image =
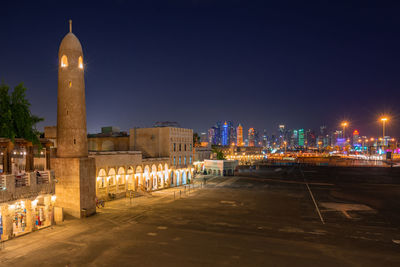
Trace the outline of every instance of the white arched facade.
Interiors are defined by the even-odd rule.
[[[178,169],[174,168],[170,169],[167,163],[159,163],[155,164],[150,164],[131,166],[112,166],[100,168],[97,171],[96,184],[96,193],[99,198],[104,199],[126,196],[131,191],[150,191],[157,190],[174,186],[179,186],[187,184],[191,182],[193,173],[191,169]]]

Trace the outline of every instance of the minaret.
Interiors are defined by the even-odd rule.
[[[76,36],[72,32],[72,22],[70,19],[70,31],[63,39],[60,46],[58,56],[59,60],[58,73],[58,99],[57,122],[57,157],[86,157],[88,154],[87,140],[86,119],[85,92],[84,73],[82,45]]]
[[[69,28],[69,32],[63,39],[60,45],[58,56],[59,60],[58,73],[58,96],[57,119],[57,156],[54,160],[55,175],[57,180],[56,187],[56,205],[63,208],[64,213],[80,218],[86,216],[90,215],[96,212],[95,199],[96,192],[95,191],[95,159],[88,157],[86,118],[85,91],[83,58],[82,47],[79,40],[72,32],[72,22],[70,19]]]

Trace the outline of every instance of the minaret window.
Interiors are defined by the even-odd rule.
[[[78,65],[80,69],[83,69],[83,60],[81,56],[80,56],[78,60]]]
[[[63,55],[61,59],[61,67],[68,67],[68,60],[66,55]]]

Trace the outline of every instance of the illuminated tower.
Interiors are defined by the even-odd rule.
[[[95,160],[88,157],[86,121],[85,89],[83,57],[82,48],[79,40],[72,32],[72,21],[70,21],[70,31],[63,39],[59,47],[58,84],[57,128],[57,157],[54,162],[55,174],[58,181],[56,185],[57,206],[63,207],[66,213],[78,218],[95,213]]]
[[[249,142],[248,146],[250,147],[254,147],[255,145],[255,132],[254,128],[250,128],[248,131],[248,142]]]
[[[226,120],[222,128],[221,141],[222,145],[225,146],[229,145],[228,123],[227,124]]]
[[[57,118],[57,157],[63,158],[66,157],[84,157],[88,156],[86,121],[85,90],[84,78],[83,57],[82,48],[80,42],[73,33],[70,24],[70,31],[63,39],[60,46],[58,55],[59,59],[58,78],[58,95]]]
[[[243,128],[240,123],[237,128],[237,146],[243,146]]]

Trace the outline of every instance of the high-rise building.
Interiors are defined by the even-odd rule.
[[[315,147],[316,143],[316,139],[314,131],[310,129],[308,129],[305,133],[305,146],[308,147]]]
[[[284,144],[285,138],[285,125],[281,124],[279,126],[279,134],[278,132],[279,140],[278,139],[279,144],[277,145],[282,146]]]
[[[291,141],[290,143],[291,147],[297,147],[298,145],[298,130],[293,130],[292,132]]]
[[[263,147],[267,147],[268,145],[268,139],[267,132],[264,128],[262,139],[262,145]]]
[[[221,140],[221,136],[222,126],[221,122],[217,122],[215,126],[211,127],[208,131],[208,136],[210,144],[215,145],[221,145],[222,141]]]
[[[303,147],[304,147],[305,143],[304,129],[299,129],[298,132],[298,146]]]
[[[249,128],[248,133],[248,143],[249,141],[248,146],[250,147],[254,147],[255,145],[255,132],[254,128]]]
[[[229,131],[228,124],[225,120],[225,122],[222,127],[221,138],[221,143],[224,147],[225,146],[229,145]]]
[[[237,128],[237,146],[243,146],[243,128],[240,123]]]
[[[359,137],[359,132],[358,130],[354,130],[353,133],[353,145],[361,143],[357,140],[361,139]]]

